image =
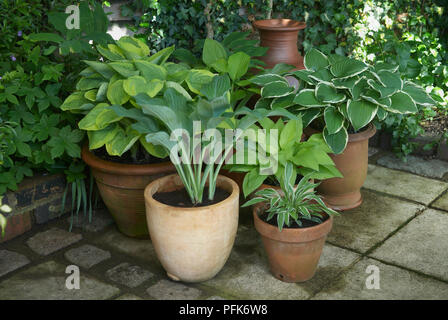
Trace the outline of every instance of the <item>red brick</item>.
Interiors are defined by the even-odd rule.
[[[2,237],[0,232],[0,243],[10,240],[30,230],[32,226],[31,212],[27,212],[25,213],[11,216],[7,218],[7,222],[5,230],[4,237]]]

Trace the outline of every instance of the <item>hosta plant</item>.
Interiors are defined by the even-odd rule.
[[[314,188],[319,184],[310,182],[310,175],[305,175],[295,187],[291,181],[294,174],[294,167],[292,163],[288,163],[283,173],[283,177],[280,181],[281,190],[276,190],[272,188],[268,188],[257,191],[254,198],[246,202],[243,206],[244,207],[260,203],[266,203],[269,207],[265,210],[268,214],[267,221],[271,220],[276,215],[278,229],[281,231],[285,227],[290,227],[294,220],[300,227],[305,219],[316,223],[322,223],[324,218],[323,213],[329,215],[337,215],[337,212],[327,207],[320,197],[314,193]]]
[[[246,197],[257,189],[268,179],[283,180],[285,168],[289,164],[293,163],[290,179],[294,185],[298,175],[304,176],[306,175],[311,179],[317,179],[321,180],[336,177],[342,177],[341,173],[337,170],[332,159],[328,155],[331,151],[324,141],[321,133],[314,134],[305,141],[301,141],[303,128],[301,117],[287,121],[280,119],[275,122],[269,118],[261,119],[257,125],[263,130],[257,131],[257,135],[252,137],[248,136],[247,148],[244,163],[237,162],[235,158],[234,164],[227,165],[230,171],[243,172],[247,172],[243,181],[243,192]],[[256,155],[258,150],[258,156],[251,159],[251,155]]]
[[[323,137],[334,153],[339,154],[345,149],[349,133],[355,133],[363,129],[376,118],[380,122],[385,120],[389,113],[410,114],[417,112],[420,106],[432,106],[435,102],[423,88],[409,81],[403,80],[397,66],[384,63],[374,65],[370,65],[355,59],[337,55],[331,55],[327,56],[315,49],[311,49],[305,56],[304,63],[306,69],[292,72],[292,75],[301,81],[301,88],[294,98],[289,95],[285,96],[282,101],[287,100],[290,107],[303,116],[305,126],[316,119],[323,133]]]

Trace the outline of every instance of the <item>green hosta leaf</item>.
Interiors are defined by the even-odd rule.
[[[250,61],[250,56],[243,52],[238,52],[236,53],[231,55],[228,60],[228,72],[230,77],[233,81],[237,81],[239,79],[244,75],[245,75],[248,69]]]
[[[385,63],[376,63],[374,67],[376,72],[378,72],[382,70],[389,71],[393,73],[394,73],[398,70],[399,66],[400,65]]]
[[[220,58],[211,65],[211,67],[220,73],[224,73],[228,72],[228,63],[226,59],[222,58]]]
[[[107,94],[108,84],[107,82],[103,82],[98,89],[96,97],[96,101],[100,102],[105,100]]]
[[[324,82],[331,83],[333,76],[328,69],[321,69],[319,70],[314,72],[308,76],[311,80],[313,80],[317,82]]]
[[[350,101],[347,106],[347,111],[348,117],[354,129],[357,131],[364,127],[372,121],[376,114],[378,106],[370,102],[362,100],[358,100],[356,101]]]
[[[259,168],[257,167],[255,168],[254,168],[245,175],[243,182],[243,192],[246,197],[256,190],[257,188],[261,186],[264,181],[267,177],[268,176],[262,175],[259,172]]]
[[[129,127],[126,131],[119,129],[114,138],[109,141],[106,145],[106,149],[109,154],[116,156],[120,156],[131,148],[140,138],[140,134],[134,130]]]
[[[321,52],[316,49],[311,49],[305,54],[304,61],[304,66],[309,70],[318,70],[327,67],[329,64],[328,58]]]
[[[321,111],[320,108],[313,108],[315,109],[310,109],[303,111],[300,112],[302,116],[302,120],[304,128],[305,127],[307,127],[310,123],[321,115]]]
[[[92,149],[97,149],[104,146],[105,144],[110,142],[115,136],[118,132],[119,130],[119,126],[115,124],[112,124],[101,130],[93,131],[89,131],[87,132],[89,140],[89,149],[94,150]]]
[[[415,102],[424,106],[432,106],[436,104],[436,103],[427,93],[423,88],[411,82],[407,81],[404,84],[403,88],[403,92],[404,92],[410,95],[411,97]]]
[[[99,131],[100,130],[105,128],[108,126],[113,123],[120,121],[122,117],[116,114],[116,112],[109,107],[105,107],[97,116],[95,120],[96,125]]]
[[[212,39],[207,38],[204,43],[203,51],[202,56],[203,61],[206,65],[211,66],[219,59],[223,59],[227,60],[227,54],[225,48],[218,42]]]
[[[380,121],[384,121],[386,118],[388,114],[388,112],[384,109],[380,107],[381,108],[378,108],[377,112],[377,116]]]
[[[84,62],[106,79],[109,80],[116,73],[110,66],[105,63],[94,61],[84,61]]]
[[[313,71],[304,69],[301,70],[293,71],[292,74],[301,80],[308,84],[312,85],[316,82],[313,79],[309,78],[309,75],[313,73]]]
[[[357,100],[360,99],[362,92],[366,90],[367,87],[368,89],[368,81],[364,78],[366,77],[361,77],[361,78],[357,80],[354,84],[353,88],[350,90],[353,100]]]
[[[345,127],[342,127],[337,133],[333,134],[329,134],[328,130],[324,127],[323,135],[324,139],[327,144],[335,154],[339,154],[343,152],[347,144],[348,140],[348,135],[347,131]]]
[[[146,114],[150,115],[159,119],[172,131],[182,127],[181,125],[182,121],[178,116],[171,108],[167,106],[167,102],[163,99],[157,98],[151,98],[145,94],[138,94],[135,98],[138,105],[142,107],[142,111]],[[184,119],[189,120],[190,119]]]
[[[327,130],[329,134],[333,134],[337,132],[343,127],[344,123],[344,116],[334,107],[330,106],[325,108],[324,114],[324,118],[326,125]]]
[[[361,61],[354,59],[344,59],[343,61],[337,62],[332,65],[331,64],[330,70],[333,75],[338,78],[347,78],[355,76],[362,73],[363,72],[368,69],[367,65]]]
[[[403,82],[399,74],[390,72],[391,71],[389,71],[382,70],[377,73],[381,80],[381,83],[384,87],[389,88],[393,88],[399,90],[401,90],[403,86]]]
[[[99,45],[96,47],[99,53],[104,57],[109,60],[114,61],[124,60],[125,58],[125,56],[121,54],[122,53],[116,50],[115,52],[114,52],[104,47],[104,46]]]
[[[124,81],[125,80],[118,80],[108,85],[107,97],[111,104],[123,105],[124,104],[128,101],[130,97],[129,96],[125,91],[123,87]]]
[[[309,107],[323,107],[324,105],[325,104],[316,99],[315,92],[315,90],[309,89],[303,89],[298,93],[294,99],[294,102],[302,106]]]
[[[368,89],[370,90],[366,90],[365,93],[361,93],[361,96],[363,99],[385,108],[390,107],[391,103],[391,99],[388,97],[384,98],[380,98],[380,94],[376,91],[372,89]]]
[[[287,80],[283,77],[279,75],[275,74],[269,74],[271,73],[267,74],[258,75],[248,80],[252,83],[262,86],[269,84],[269,83],[281,81],[287,84],[288,84]]]
[[[296,142],[300,141],[302,135],[303,129],[301,120],[289,120],[283,129],[280,134],[280,139],[279,141],[280,147],[285,149],[287,148]]]
[[[138,76],[133,76],[126,79],[123,82],[123,86],[124,90],[128,95],[133,96],[137,95],[138,93],[142,93],[147,91],[147,87],[148,85],[144,77]]]
[[[128,36],[124,36],[119,39],[116,43],[118,46],[123,52],[126,57],[131,60],[134,59],[140,59],[144,57],[149,55],[150,51],[147,45],[140,40]]]
[[[315,91],[315,95],[317,99],[317,100],[321,101],[325,103],[339,103],[345,100],[346,96],[342,93],[337,91],[337,89],[331,86],[324,83],[320,83],[316,86]]]
[[[129,62],[112,62],[108,64],[108,65],[118,73],[124,77],[131,77],[139,74],[139,71],[135,69],[134,64]]]
[[[93,105],[84,97],[84,93],[82,92],[75,92],[66,98],[66,99],[60,107],[62,111],[70,111],[74,112],[78,111],[78,112],[92,109]]]
[[[229,77],[226,75],[220,75],[222,76],[216,75],[211,82],[202,86],[201,91],[202,94],[207,97],[207,99],[211,100],[215,98],[223,96],[224,94],[225,93],[231,89],[231,85]]]
[[[282,97],[274,98],[272,101],[270,105],[271,109],[282,108],[287,108],[293,105],[294,103],[294,99],[296,95],[295,93],[292,93],[290,94]]]
[[[379,82],[372,79],[368,79],[370,80],[367,80],[367,84],[373,89],[377,91],[380,95],[381,98],[386,98],[390,96],[398,91],[398,88],[392,87],[393,86],[387,87],[385,87],[379,83]]]
[[[166,88],[172,88],[182,95],[183,96],[184,96],[187,101],[192,101],[192,98],[188,92],[179,84],[177,82],[167,81],[166,84]]]
[[[175,46],[171,46],[161,50],[153,55],[149,57],[145,58],[145,61],[160,65],[164,64],[175,50]]]
[[[215,74],[214,74],[207,70],[199,69],[191,69],[186,80],[187,84],[191,91],[192,91],[197,94],[199,94],[202,87],[202,86],[211,82]]]
[[[343,79],[338,79],[336,78],[332,80],[332,82],[335,88],[342,89],[347,89],[352,90],[359,78],[355,77],[349,77],[351,78]]]
[[[167,80],[176,82],[181,83],[185,80],[188,75],[190,68],[183,64],[179,64],[168,62],[163,65],[166,69],[167,73]]]
[[[109,106],[107,103],[100,103],[91,110],[88,114],[84,116],[84,118],[79,121],[78,126],[79,128],[83,130],[92,131],[99,130],[99,129],[96,123],[96,120],[98,116],[105,108]]]
[[[295,90],[286,83],[282,81],[276,81],[268,84],[264,86],[261,90],[261,96],[264,98],[271,98],[282,97],[288,95]]]
[[[162,66],[149,62],[142,60],[135,60],[134,63],[136,67],[141,73],[144,78],[148,81],[152,80],[153,79],[165,80],[167,76],[167,70]]]
[[[98,78],[81,78],[78,82],[76,86],[76,89],[82,91],[90,90],[91,89],[98,88],[104,81],[104,79]]]
[[[86,92],[85,91],[84,97],[89,100],[93,102],[96,101],[97,91],[98,90],[90,90]]]
[[[391,105],[387,110],[392,112],[394,113],[398,113],[405,114],[414,113],[418,111],[417,107],[414,101],[409,94],[408,94],[404,92],[398,92],[390,96],[391,101]]]

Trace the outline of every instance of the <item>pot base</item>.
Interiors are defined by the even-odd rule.
[[[349,194],[337,195],[332,195],[320,194],[325,204],[332,209],[338,211],[345,211],[357,208],[362,204],[363,200],[360,191],[357,191]]]

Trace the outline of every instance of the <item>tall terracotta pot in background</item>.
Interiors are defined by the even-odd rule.
[[[121,164],[101,159],[90,152],[86,144],[82,150],[82,158],[90,167],[102,198],[109,211],[113,217],[118,229],[127,236],[139,238],[148,238],[148,232],[145,213],[144,192],[145,187],[152,181],[167,174],[175,172],[175,169],[171,162],[141,165]]]
[[[369,138],[375,134],[376,130],[375,126],[371,124],[365,130],[355,134],[350,134],[346,148],[342,153],[337,155],[333,154],[330,155],[335,163],[337,168],[342,174],[344,178],[333,178],[322,181],[317,190],[327,205],[336,210],[341,211],[352,209],[361,205],[362,201],[362,196],[360,190],[367,176],[368,162],[368,144]]]
[[[266,63],[266,68],[272,68],[279,63],[284,63],[295,66],[298,69],[304,69],[303,58],[299,53],[297,44],[299,31],[306,27],[306,23],[288,19],[269,19],[267,20],[259,20],[254,22],[254,27],[259,30],[260,36],[260,46],[269,48],[267,52],[268,53],[259,59]]]

